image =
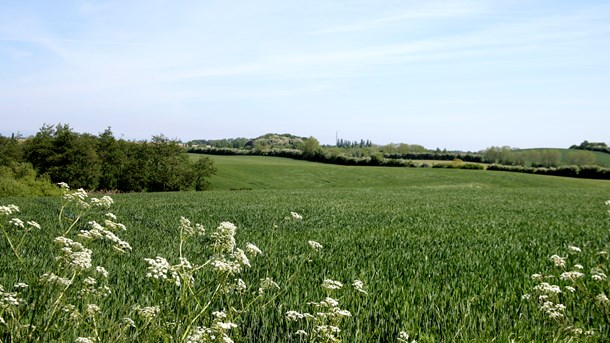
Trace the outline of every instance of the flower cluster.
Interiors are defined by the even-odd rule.
[[[80,271],[91,268],[91,259],[92,251],[89,249],[84,247],[81,243],[77,242],[65,237],[62,236],[55,238],[55,242],[62,245],[61,251],[62,253],[60,256],[56,257],[57,260],[62,262],[72,269]]]
[[[114,243],[113,248],[117,251],[121,253],[127,252],[132,250],[132,248],[128,242],[122,240],[114,233],[107,228],[101,225],[95,221],[91,221],[87,224],[91,227],[87,230],[81,230],[79,236],[86,239],[93,240],[108,240]],[[109,228],[125,230],[124,224],[117,223],[106,219],[105,223]]]
[[[417,343],[417,341],[413,339],[414,340],[410,340],[409,334],[404,331],[400,331],[398,335],[397,341],[401,343]]]
[[[237,324],[226,321],[226,314],[222,311],[213,312],[214,320],[210,328],[203,326],[196,327],[186,339],[187,343],[221,342],[228,343],[233,343],[233,341],[228,334],[229,331],[238,327]]]
[[[579,336],[594,336],[596,331],[578,326],[573,326],[568,324],[594,323],[597,316],[606,321],[608,308],[610,301],[606,295],[608,288],[606,273],[610,266],[608,262],[608,250],[599,251],[596,255],[586,251],[575,245],[567,245],[567,257],[562,257],[556,254],[552,255],[549,259],[554,267],[558,267],[564,270],[570,261],[574,269],[565,271],[556,271],[548,275],[537,273],[530,277],[538,283],[533,288],[532,294],[524,294],[521,299],[528,300],[533,298],[537,300],[538,307],[547,317],[562,327],[561,331],[570,335],[569,341],[580,341]],[[578,307],[584,307],[588,309],[586,318],[577,318],[582,312]],[[586,273],[586,264],[580,261],[596,264]],[[555,279],[557,284],[552,284],[547,281]],[[610,206],[610,200],[605,204]]]
[[[304,336],[309,336],[310,340],[314,342],[340,342],[339,335],[341,331],[339,325],[341,320],[347,317],[351,317],[351,312],[345,309],[340,309],[338,300],[329,296],[318,302],[308,302],[307,304],[314,307],[316,309],[315,313],[300,312],[292,310],[286,312],[285,315],[287,320],[295,322],[302,320],[310,320],[312,325],[307,326],[314,328],[309,332],[302,330],[296,331],[295,335]],[[344,286],[341,282],[330,279],[325,279],[321,286],[328,291],[334,291],[342,288]],[[362,290],[363,284],[359,279],[354,282],[356,288]]]

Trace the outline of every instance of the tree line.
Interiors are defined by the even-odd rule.
[[[610,153],[610,147],[608,147],[606,143],[600,142],[589,142],[586,140],[579,145],[573,145],[569,148],[571,149],[575,149],[584,150],[597,151],[605,153]]]
[[[131,192],[152,191],[204,190],[210,187],[208,178],[216,172],[213,161],[205,156],[192,161],[181,144],[162,135],[154,136],[151,141],[128,141],[115,138],[110,128],[97,135],[76,132],[66,124],[45,125],[33,136],[23,140],[18,137],[0,137],[0,166],[7,168],[25,164],[35,171],[39,177],[48,178],[52,183],[65,182],[74,188],[83,188],[91,190]]]

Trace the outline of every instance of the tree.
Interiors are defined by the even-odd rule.
[[[594,152],[588,151],[576,151],[575,150],[567,152],[567,163],[580,166],[587,165],[592,165],[596,163],[596,157]]]
[[[316,138],[312,137],[308,137],[310,138],[304,140],[303,147],[303,153],[306,158],[314,157],[316,155],[321,151],[320,145],[319,141]]]
[[[192,173],[192,179],[193,186],[196,191],[201,191],[209,189],[211,185],[208,180],[212,175],[216,174],[217,170],[212,161],[209,157],[200,157],[191,165]]]
[[[119,143],[115,138],[109,126],[105,131],[99,134],[96,144],[96,150],[99,157],[101,168],[101,174],[99,180],[99,189],[108,190],[113,190],[118,189],[120,176],[124,168],[126,161],[126,151],[124,151]]]

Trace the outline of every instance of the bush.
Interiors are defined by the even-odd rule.
[[[48,196],[60,194],[56,187],[52,184],[48,176],[38,177],[35,170],[33,168],[30,163],[15,163],[10,164],[9,166],[0,166],[0,197],[8,197],[15,196],[19,197],[32,196]]]

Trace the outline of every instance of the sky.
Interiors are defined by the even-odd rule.
[[[140,140],[161,134],[184,141],[241,137],[253,138],[268,133],[285,133],[316,138],[323,144],[334,144],[336,137],[348,140],[369,140],[377,144],[404,143],[451,150],[478,151],[491,146],[567,148],[584,140],[610,143],[610,1],[514,0],[397,1],[385,0],[237,0],[55,1],[1,0],[0,11],[0,134],[7,136],[18,132],[26,136],[34,134],[45,124],[69,124],[75,131],[97,134],[110,127],[117,138]]]

